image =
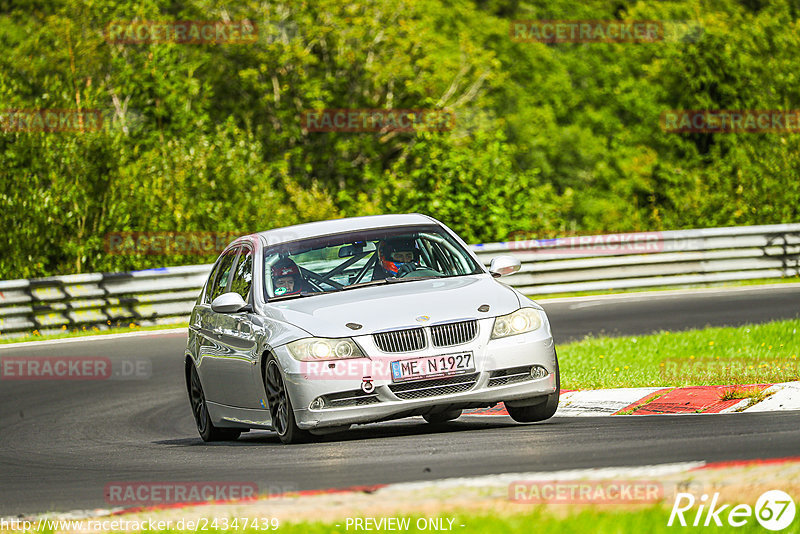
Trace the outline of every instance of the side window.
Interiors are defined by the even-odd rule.
[[[204,287],[204,292],[202,296],[202,303],[208,304],[211,300],[210,297],[212,290],[214,281],[219,268],[220,263],[215,264]]]
[[[253,258],[253,252],[249,247],[245,247],[242,252],[237,263],[233,279],[231,285],[231,291],[238,293],[247,302],[252,284]]]
[[[239,249],[235,248],[227,252],[223,258],[220,261],[213,284],[209,291],[208,301],[211,302],[217,297],[225,292],[228,282],[230,278],[231,270],[234,260]]]

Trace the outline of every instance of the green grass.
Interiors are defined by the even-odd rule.
[[[747,398],[759,401],[764,398],[764,391],[758,388],[742,388],[736,387],[724,391],[720,396],[720,400],[726,400],[745,399]]]
[[[682,332],[663,332],[646,336],[604,337],[591,338],[558,347],[563,389],[588,389],[659,386],[724,385],[783,382],[800,379],[800,333],[800,320],[788,320],[733,328],[711,328]],[[172,325],[114,328],[103,330],[90,328],[53,335],[32,335],[21,338],[0,339],[0,344],[28,341],[77,337],[91,335],[146,331],[187,327],[185,323]]]
[[[707,288],[720,288],[735,287],[778,284],[783,283],[796,283],[800,282],[800,276],[793,277],[757,279],[749,280],[718,282],[713,282],[702,284],[690,284],[666,286],[658,286],[642,288],[634,288],[626,289],[622,288],[601,290],[564,292],[541,295],[527,295],[530,299],[538,301],[554,298],[579,297],[582,296],[598,296],[614,294],[623,294],[686,289]]]
[[[748,384],[753,383],[773,383],[800,379],[798,371],[800,367],[800,320],[796,319],[741,327],[711,328],[681,332],[664,332],[643,336],[609,337],[588,338],[582,341],[558,347],[562,386],[565,389],[589,389],[629,387]]]
[[[727,510],[719,515],[724,527],[704,527],[705,513],[698,527],[667,526],[670,513],[669,507],[655,506],[633,510],[620,510],[589,508],[569,512],[559,504],[549,508],[542,506],[530,508],[525,505],[519,505],[519,511],[508,514],[481,514],[470,512],[442,515],[446,528],[448,519],[454,519],[451,532],[469,534],[510,534],[540,532],[554,533],[631,534],[652,534],[682,532],[722,532],[734,530],[742,533],[765,532],[753,516],[748,517],[746,525],[733,529],[727,525]],[[341,521],[330,522],[281,523],[276,531],[285,534],[317,534],[365,532]],[[398,530],[394,532],[442,532],[428,529],[424,530],[416,528],[417,516],[400,516],[391,517],[410,518],[410,528]],[[800,532],[800,521],[794,520],[781,534],[795,534]],[[684,514],[690,526],[697,508]],[[257,534],[264,530],[240,530],[237,532]],[[371,532],[392,532],[388,530],[376,530]],[[174,530],[165,532],[195,532]],[[380,520],[382,516],[378,516],[374,519]]]
[[[178,323],[167,325],[143,326],[116,327],[105,329],[101,329],[89,326],[81,329],[71,330],[64,329],[63,333],[43,335],[37,333],[36,331],[23,337],[9,338],[0,337],[0,344],[4,344],[46,340],[111,334],[135,332],[181,328],[187,328],[189,323]]]

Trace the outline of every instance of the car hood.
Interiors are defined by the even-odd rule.
[[[413,281],[366,287],[277,302],[270,306],[279,318],[319,337],[342,337],[367,334],[388,329],[419,326],[461,319],[491,317],[510,313],[520,307],[519,299],[512,289],[486,275],[472,275],[450,278]],[[361,324],[362,328],[354,330],[344,325],[348,323]],[[480,312],[477,307],[488,304],[489,312]],[[428,321],[417,321],[422,316],[430,317]]]

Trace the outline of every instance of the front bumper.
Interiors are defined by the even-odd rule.
[[[468,344],[451,347],[425,350],[412,353],[386,354],[379,351],[369,335],[355,338],[366,354],[372,357],[328,362],[313,362],[313,367],[293,359],[283,346],[277,349],[276,354],[281,364],[298,426],[304,429],[318,429],[378,421],[451,409],[487,406],[503,401],[518,401],[549,395],[557,390],[557,360],[551,332],[543,311],[543,326],[536,331],[500,339],[489,340],[493,319],[481,319],[478,337]],[[394,383],[387,371],[389,361],[450,354],[472,352],[476,370],[462,375]],[[540,378],[532,378],[529,371],[534,366],[544,367],[548,373]],[[375,390],[365,392],[361,385],[368,380]],[[317,406],[310,406],[317,399]],[[325,372],[319,373],[321,365]]]

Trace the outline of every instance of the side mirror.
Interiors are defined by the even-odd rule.
[[[245,311],[250,307],[239,294],[235,292],[229,292],[218,296],[211,302],[211,307],[214,312],[221,313],[235,313],[241,311]]]
[[[499,256],[492,259],[490,265],[489,270],[492,276],[496,278],[502,276],[512,274],[520,270],[521,266],[520,260],[512,256],[506,256]]]

